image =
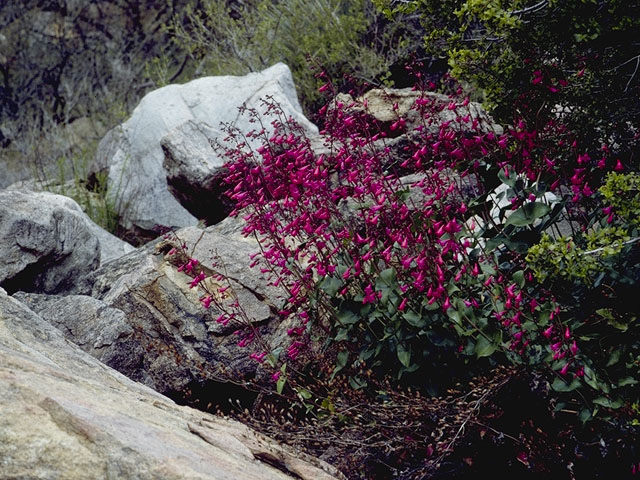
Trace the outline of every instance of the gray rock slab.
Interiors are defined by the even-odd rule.
[[[14,190],[5,190],[0,192],[0,286],[12,291],[21,290],[49,292],[72,291],[82,277],[96,268],[100,262],[100,241],[90,226],[86,216],[74,201],[65,197],[45,192],[29,192]]]
[[[343,476],[323,462],[290,450],[236,422],[177,405],[165,397],[109,368],[65,339],[60,331],[0,289],[0,435],[0,478],[81,480],[87,479],[188,480],[277,480],[295,478],[327,480]]]
[[[104,263],[121,256],[135,249],[133,246],[110,233],[98,225],[83,211],[81,206],[69,196],[69,191],[76,195],[87,195],[90,199],[95,193],[86,191],[81,192],[73,180],[61,185],[53,183],[43,184],[34,180],[29,180],[15,183],[7,187],[7,191],[19,191],[28,196],[33,196],[32,204],[39,205],[42,201],[53,204],[59,203],[62,206],[76,212],[83,212],[83,216],[90,231],[98,238],[100,246],[100,262]],[[46,192],[57,195],[57,197],[50,197],[32,194]],[[59,197],[65,197],[66,199],[62,201]]]
[[[235,332],[251,323],[267,344],[273,346],[272,338],[285,339],[274,314],[283,304],[285,292],[269,284],[269,278],[262,278],[258,268],[250,268],[250,255],[258,250],[258,243],[239,234],[241,220],[229,219],[218,225],[202,229],[193,226],[179,230],[174,237],[152,243],[100,267],[91,276],[93,287],[91,294],[93,298],[46,299],[32,295],[20,297],[46,319],[59,326],[68,338],[122,373],[163,393],[182,392],[190,385],[210,381],[243,380],[254,376],[259,364],[249,357],[255,347],[238,346],[239,338]],[[244,321],[230,322],[225,325],[217,321],[222,311],[213,305],[207,310],[200,301],[206,293],[190,286],[192,278],[178,268],[188,260],[189,255],[197,259],[208,276],[224,271],[230,281],[209,279],[205,282],[210,292],[219,296],[225,309],[237,300],[244,313]],[[169,254],[175,246],[187,244],[188,255]],[[74,305],[86,305],[74,314]],[[110,342],[101,339],[106,335]],[[96,349],[95,344],[104,345]]]

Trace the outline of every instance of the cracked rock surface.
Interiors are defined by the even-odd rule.
[[[178,268],[188,260],[167,253],[176,245],[185,243],[210,276],[214,271],[213,262],[223,266],[231,281],[230,286],[248,317],[264,339],[273,348],[287,341],[286,324],[278,324],[273,313],[283,307],[283,290],[268,285],[268,278],[262,278],[258,269],[249,267],[251,255],[258,247],[255,241],[241,237],[236,219],[229,219],[220,225],[206,228],[188,227],[177,232],[177,238],[153,243],[106,264],[94,271],[92,296],[84,295],[61,296],[18,292],[14,296],[56,327],[71,341],[96,358],[125,375],[173,398],[182,398],[180,393],[215,382],[222,388],[231,386],[228,381],[241,382],[262,373],[257,362],[249,357],[253,347],[238,346],[239,337],[234,333],[241,326],[233,322],[223,325],[215,320],[221,313],[212,305],[207,311],[200,302],[203,292],[189,286],[192,279]],[[207,280],[209,288],[216,291],[229,285]]]

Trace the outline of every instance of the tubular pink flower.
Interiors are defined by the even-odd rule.
[[[452,308],[449,297],[446,297],[446,298],[442,306],[443,310],[446,312],[448,309]]]
[[[205,309],[209,309],[211,304],[212,298],[209,294],[202,299],[201,300],[202,303]]]
[[[407,303],[407,298],[403,298],[401,302],[398,307],[399,312],[400,311],[404,311],[406,307]]]
[[[567,374],[570,365],[568,361],[559,371],[560,375],[564,376]]]
[[[207,276],[203,273],[205,272],[202,272],[196,276],[189,285],[191,289],[199,285],[206,277]]]
[[[578,348],[576,343],[575,341],[571,343],[570,350],[573,355],[576,355],[578,351]]]
[[[620,159],[617,159],[616,164],[614,168],[615,171],[619,172],[624,170],[624,167]]]
[[[265,358],[267,354],[266,352],[257,353],[253,352],[255,353],[250,354],[250,357],[259,363],[263,363],[264,359]]]

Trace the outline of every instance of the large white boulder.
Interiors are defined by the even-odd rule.
[[[248,115],[241,115],[239,109],[242,105],[264,111],[262,100],[269,97],[278,103],[286,116],[292,117],[311,134],[317,134],[317,128],[304,117],[298,101],[290,70],[286,65],[279,63],[265,70],[240,77],[234,76],[206,77],[180,85],[170,85],[151,92],[143,98],[128,120],[108,133],[98,146],[93,172],[108,172],[108,184],[111,197],[118,207],[124,228],[146,232],[162,231],[163,227],[183,227],[197,224],[198,219],[185,208],[168,188],[167,173],[163,165],[165,157],[162,146],[163,138],[168,137],[164,143],[165,149],[173,155],[169,163],[171,179],[182,178],[181,171],[187,171],[186,177],[206,182],[209,176],[220,175],[220,168],[226,160],[213,150],[212,144],[223,141],[226,136],[220,124],[232,124],[244,133],[258,128],[256,123],[251,123]],[[265,119],[265,128],[271,129],[271,118]],[[185,139],[185,132],[191,134],[196,130],[197,136]],[[176,182],[173,189],[189,188]],[[185,163],[191,156],[196,164]]]

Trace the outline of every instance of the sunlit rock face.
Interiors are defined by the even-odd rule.
[[[229,479],[282,480],[295,478],[328,480],[340,475],[326,464],[307,456],[293,454],[276,443],[238,423],[178,405],[149,388],[131,380],[108,367],[65,339],[61,332],[0,288],[0,443],[0,478],[129,479],[180,480],[184,479],[213,480]]]
[[[73,199],[46,192],[35,192],[28,190],[7,189],[0,192],[0,286],[11,292],[18,290],[49,293],[72,292],[80,289],[85,276],[97,268],[100,264],[131,251],[133,247],[105,231],[92,222]]]

